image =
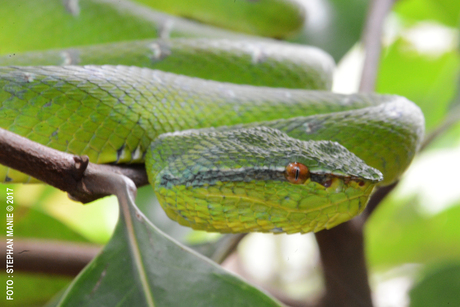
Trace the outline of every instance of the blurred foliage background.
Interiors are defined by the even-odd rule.
[[[425,114],[427,136],[436,135],[416,158],[398,186],[380,205],[366,225],[366,249],[375,305],[379,307],[428,306],[460,306],[460,179],[460,106],[459,81],[460,55],[459,51],[460,1],[454,0],[398,0],[385,24],[383,41],[384,45],[377,81],[376,92],[402,95],[418,104]],[[5,199],[5,187],[13,188],[15,197],[15,238],[49,239],[104,244],[109,239],[118,215],[118,208],[114,197],[105,198],[86,206],[73,202],[63,193],[42,185],[4,185],[0,191],[0,199]],[[321,295],[322,279],[318,251],[312,234],[300,235],[249,234],[238,248],[238,253],[226,260],[224,266],[267,288],[282,291],[297,299],[313,301]],[[363,51],[359,40],[369,3],[365,0],[303,0],[307,10],[307,22],[303,31],[292,38],[293,42],[318,46],[332,54],[338,64],[333,88],[335,92],[350,93],[357,91],[363,60]],[[72,278],[37,274],[15,273],[15,306],[41,306],[69,283]],[[171,236],[189,244],[215,240],[219,235],[196,232],[169,221],[154,199],[150,187],[144,187],[138,193],[137,204],[155,224]],[[134,31],[118,26],[125,23],[114,23],[105,37],[99,37],[92,32],[77,34],[91,36],[90,43],[152,37],[145,22],[124,16],[126,23],[146,31],[136,31],[135,37],[127,37]],[[8,1],[0,1],[0,28],[3,33],[20,30],[20,26],[14,24],[15,17],[9,14]],[[27,50],[29,45],[10,45],[3,43],[7,38],[0,33],[0,54],[6,55]],[[67,47],[66,43],[37,38],[38,49]],[[33,10],[23,12],[33,18]]]

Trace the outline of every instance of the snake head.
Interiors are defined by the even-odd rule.
[[[215,131],[211,129],[187,131],[162,135],[152,144],[146,158],[146,163],[149,179],[161,204],[168,216],[183,225],[202,230],[221,232],[284,232],[288,233],[318,231],[325,228],[330,228],[351,218],[362,212],[374,187],[383,177],[379,171],[366,165],[361,159],[336,142],[324,141],[301,141],[290,137],[276,129],[261,127],[224,131]]]

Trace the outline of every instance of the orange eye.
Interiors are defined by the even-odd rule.
[[[285,178],[290,182],[294,184],[302,184],[308,179],[310,174],[309,173],[308,167],[300,163],[296,162],[292,163],[289,163],[286,167],[285,174]]]

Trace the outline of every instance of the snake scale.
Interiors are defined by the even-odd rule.
[[[303,233],[332,227],[350,219],[363,211],[375,186],[391,184],[406,170],[420,146],[424,131],[423,114],[415,104],[402,97],[391,95],[364,94],[342,95],[330,92],[334,62],[329,56],[319,49],[263,39],[255,41],[248,36],[224,38],[217,38],[166,38],[19,54],[0,57],[0,127],[50,147],[77,155],[87,155],[93,163],[145,163],[150,181],[161,205],[171,219],[195,229],[219,232],[244,232]],[[34,182],[33,178],[5,167],[0,167],[0,179],[4,182]],[[108,0],[86,0],[92,3],[115,3]],[[121,1],[117,3],[129,7],[130,3]],[[164,29],[164,15],[160,27]]]

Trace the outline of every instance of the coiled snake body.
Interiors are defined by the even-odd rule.
[[[163,69],[190,75],[194,69],[199,77],[227,82],[212,81],[134,66],[95,65],[79,66],[16,66],[0,67],[0,126],[45,145],[78,155],[88,155],[92,163],[145,163],[151,183],[161,204],[170,218],[196,229],[221,232],[310,232],[332,227],[357,215],[363,210],[375,186],[391,184],[405,171],[419,147],[423,134],[424,120],[420,109],[403,97],[371,94],[340,95],[329,92],[333,63],[329,56],[318,49],[266,41],[211,39],[164,39],[27,54],[10,59],[0,58],[0,64],[33,64],[50,65],[54,58],[64,58],[67,64],[116,64],[118,53],[134,55]],[[0,177],[4,182],[32,182],[31,177],[1,166]],[[252,85],[232,84],[228,81],[246,82],[246,78]],[[310,89],[287,89],[288,85]],[[132,65],[128,60],[122,59],[121,64]],[[282,88],[263,87],[262,84]]]

